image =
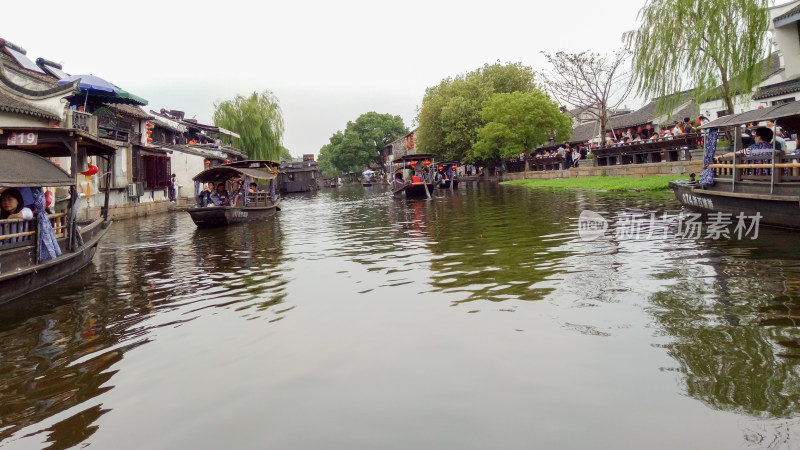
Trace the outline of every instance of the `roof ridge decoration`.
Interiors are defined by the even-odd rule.
[[[9,79],[5,72],[7,68],[5,63],[0,62],[0,82],[5,86],[21,97],[31,100],[38,100],[61,96],[71,95],[78,92],[79,79],[70,84],[59,85],[52,88],[39,91],[29,89],[16,83]]]

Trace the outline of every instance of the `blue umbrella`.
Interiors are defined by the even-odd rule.
[[[120,93],[120,89],[111,83],[99,77],[89,74],[84,74],[82,75],[72,75],[58,81],[58,85],[70,84],[76,80],[80,79],[79,88],[88,91],[97,91],[108,92],[116,94]]]

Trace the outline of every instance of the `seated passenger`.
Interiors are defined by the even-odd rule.
[[[198,197],[198,203],[200,207],[206,207],[210,205],[208,204],[213,204],[210,197],[214,194],[215,190],[214,183],[207,183],[205,188],[201,191]]]
[[[395,178],[392,184],[392,188],[396,190],[404,186],[405,184],[402,173],[398,172],[395,174]]]
[[[755,129],[754,138],[755,142],[756,143],[740,152],[736,152],[737,155],[751,157],[772,157],[773,153],[777,156],[782,156],[784,152],[773,148],[772,140],[773,138],[773,131],[766,127],[759,127]],[[723,157],[730,157],[734,155],[733,151],[720,156]],[[717,161],[720,157],[716,157]]]
[[[258,190],[257,185],[256,183],[250,183],[248,192],[251,194],[262,193],[266,192],[262,189],[260,190]]]
[[[230,202],[229,193],[226,191],[224,183],[218,183],[215,194],[212,194],[210,198],[215,206],[230,206]]]
[[[22,195],[19,190],[13,188],[9,188],[0,193],[0,219],[14,219],[33,220],[33,215],[31,209],[24,207]]]

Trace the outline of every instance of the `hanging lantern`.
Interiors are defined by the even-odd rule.
[[[415,167],[417,163],[416,161],[412,161],[408,164],[412,167]]]
[[[456,165],[452,165],[451,168],[452,170],[456,170],[457,166]]]
[[[146,122],[146,127],[148,128],[152,128],[153,126],[153,124],[149,122],[147,124]]]
[[[57,166],[61,166],[61,164],[57,161],[52,162]]]
[[[226,164],[229,164],[230,162],[230,160],[228,159],[226,159]]]
[[[438,171],[440,171],[440,172],[444,170],[444,167],[442,166],[438,166]]]
[[[209,166],[211,164],[209,160],[206,160],[205,163],[206,166]]]
[[[632,127],[631,129],[630,127],[628,130],[628,133],[632,133],[633,131]]]
[[[89,177],[92,175],[96,174],[99,172],[99,168],[96,166],[92,164],[88,164],[88,169],[85,171],[80,173]]]
[[[652,127],[651,124],[647,124],[646,127],[647,130],[651,130]]]
[[[148,144],[149,142],[153,142],[153,139],[149,137],[147,139]]]
[[[153,132],[152,130],[148,130],[147,129],[146,134],[150,136],[150,134],[151,136]]]
[[[643,131],[642,127],[638,127],[638,132],[642,132]]]
[[[432,164],[431,163],[429,160],[425,160],[427,161],[424,161],[424,165],[427,167],[428,167]]]
[[[272,173],[274,175],[276,175],[276,171],[273,170]]]

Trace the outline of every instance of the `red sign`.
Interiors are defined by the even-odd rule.
[[[7,139],[7,145],[15,145],[19,146],[36,145],[38,144],[38,132],[11,132]]]

